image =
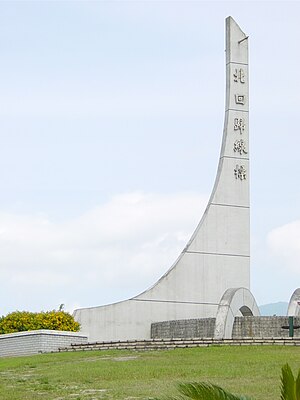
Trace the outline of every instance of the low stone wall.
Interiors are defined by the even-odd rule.
[[[250,338],[228,339],[198,338],[180,339],[181,338],[135,340],[119,341],[112,341],[92,342],[82,345],[74,345],[60,349],[61,352],[92,351],[121,350],[141,351],[162,350],[167,350],[179,348],[192,348],[199,347],[222,346],[260,346],[264,345],[271,346],[298,346],[300,349],[300,338]]]
[[[215,318],[204,318],[202,319],[194,319],[182,320],[166,321],[154,323],[151,324],[151,339],[182,338],[214,338]],[[233,326],[232,338],[237,338],[254,337],[258,338],[269,337],[280,337],[284,338],[289,336],[289,329],[282,329],[282,326],[288,326],[288,317],[280,316],[265,317],[259,316],[250,316],[248,317],[236,317]],[[300,317],[294,317],[294,325],[300,325]],[[294,337],[300,337],[300,329],[294,329]]]
[[[34,331],[30,331],[7,334],[0,335],[0,357],[18,356],[31,355],[41,353],[57,352],[60,347],[70,346],[72,344],[83,344],[87,343],[87,336],[74,332],[46,330],[36,330]]]
[[[170,321],[166,321],[154,323],[151,324],[151,339],[160,338],[204,338],[212,338],[214,335],[215,322],[215,318],[204,318],[200,319],[176,320]]]
[[[256,317],[251,316],[247,317],[236,317],[233,327],[232,338],[249,337],[289,337],[289,329],[283,329],[282,326],[288,326],[288,317],[280,316],[264,316]],[[294,317],[294,325],[300,325],[300,317]],[[300,329],[294,329],[294,337],[300,337]]]

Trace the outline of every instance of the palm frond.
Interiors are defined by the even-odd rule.
[[[200,382],[195,383],[185,383],[179,384],[179,390],[182,394],[190,399],[197,400],[250,400],[248,397],[235,395],[216,385],[210,383]]]
[[[296,387],[295,385],[295,395],[297,400],[300,400],[300,369],[299,369],[297,377],[295,383]]]
[[[296,400],[296,392],[295,388],[296,386],[294,377],[291,369],[289,365],[285,364],[282,368],[281,383],[281,400]],[[299,378],[299,373],[298,376]]]

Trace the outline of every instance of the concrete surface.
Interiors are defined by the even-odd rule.
[[[171,320],[216,317],[220,300],[227,288],[250,288],[250,242],[249,167],[248,108],[248,41],[246,36],[232,18],[228,17],[226,21],[226,107],[222,146],[216,180],[208,205],[199,224],[187,245],[175,263],[155,285],[137,296],[125,301],[105,306],[77,309],[74,313],[75,319],[81,324],[83,333],[89,335],[89,341],[144,339],[150,338],[152,322]],[[238,308],[243,307],[242,302]]]

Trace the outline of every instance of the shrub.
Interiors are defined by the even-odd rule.
[[[52,311],[35,313],[26,311],[17,311],[10,313],[6,316],[2,316],[0,319],[0,334],[12,333],[15,332],[35,330],[42,329],[46,329],[64,331],[70,331],[77,332],[80,328],[80,324],[74,320],[74,317],[68,313],[64,311],[58,311],[54,310]]]

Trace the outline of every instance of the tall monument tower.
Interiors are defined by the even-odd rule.
[[[150,338],[150,323],[171,320],[216,317],[215,336],[229,338],[235,314],[258,315],[259,313],[256,303],[250,291],[250,242],[249,165],[249,133],[248,114],[249,106],[248,51],[248,38],[230,16],[226,21],[226,100],[223,139],[216,180],[208,205],[199,224],[187,245],[174,264],[159,281],[149,289],[128,300],[109,305],[75,310],[74,316],[81,325],[83,333],[89,334],[89,340],[102,340],[145,339]]]

